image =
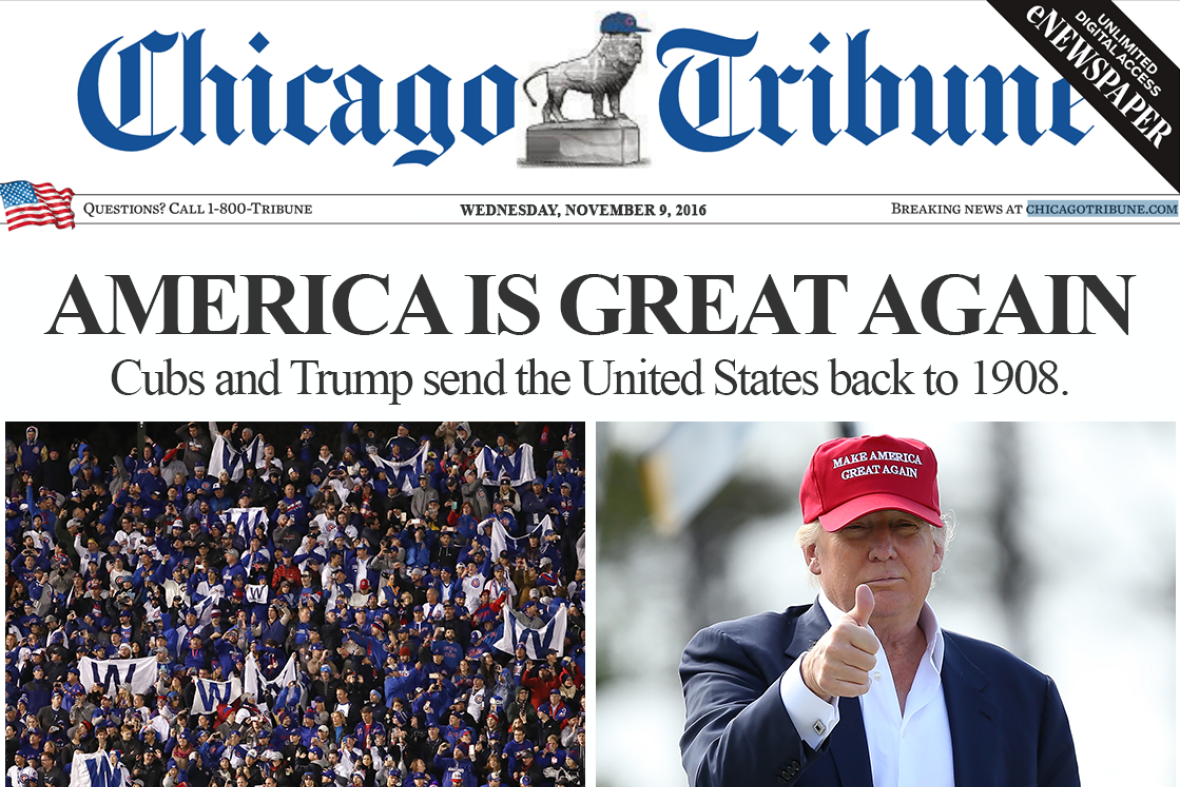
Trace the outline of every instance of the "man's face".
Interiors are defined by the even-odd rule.
[[[916,620],[929,592],[933,575],[942,565],[945,550],[935,540],[932,526],[911,514],[897,510],[887,510],[868,514],[836,532],[820,531],[817,543],[802,550],[809,569],[818,577],[825,594],[840,609],[848,611],[854,608],[856,588],[861,584],[868,584],[873,591],[875,604],[871,622],[910,618]]]

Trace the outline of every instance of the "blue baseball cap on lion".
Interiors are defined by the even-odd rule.
[[[601,22],[600,31],[605,34],[612,33],[619,33],[624,34],[628,33],[651,32],[648,28],[639,27],[636,19],[633,15],[621,12],[616,12],[605,17]]]

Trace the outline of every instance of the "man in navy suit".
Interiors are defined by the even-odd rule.
[[[829,441],[816,450],[800,491],[804,523],[796,536],[807,567],[821,586],[818,603],[715,625],[698,633],[685,649],[680,670],[686,702],[686,724],[680,747],[691,787],[786,785],[837,787],[1075,787],[1080,780],[1066,712],[1052,680],[999,647],[942,630],[926,600],[934,574],[942,565],[949,534],[940,512],[934,451],[919,441],[882,435]]]

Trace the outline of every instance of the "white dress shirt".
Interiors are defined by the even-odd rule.
[[[904,716],[901,711],[893,678],[884,649],[878,649],[876,666],[870,671],[872,683],[868,692],[859,698],[865,728],[874,787],[954,787],[953,758],[949,721],[941,679],[941,671],[944,652],[944,638],[932,609],[925,603],[918,623],[926,635],[927,645],[907,697]],[[780,684],[781,698],[801,739],[817,750],[839,721],[838,699],[828,703],[819,698],[804,684],[800,671],[801,657],[785,672]],[[829,622],[845,615],[820,591],[819,602]]]

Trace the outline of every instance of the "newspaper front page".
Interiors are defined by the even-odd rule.
[[[12,787],[133,779],[142,762],[14,765],[32,714],[33,653],[52,640],[31,625],[23,602],[54,571],[100,572],[100,597],[119,596],[119,568],[146,605],[141,577],[145,528],[181,570],[181,603],[165,630],[181,633],[160,647],[180,672],[141,725],[200,751],[193,688],[245,676],[222,645],[190,651],[191,635],[231,630],[211,614],[234,604],[257,607],[240,630],[258,649],[264,684],[286,669],[288,653],[303,654],[287,718],[268,708],[230,721],[173,782],[222,784],[247,768],[248,783],[299,778],[278,761],[315,739],[263,742],[250,719],[299,728],[305,715],[330,740],[314,778],[348,784],[691,785],[713,783],[678,751],[684,720],[679,655],[699,627],[756,612],[812,602],[793,537],[801,512],[794,501],[811,453],[825,439],[888,433],[927,441],[941,457],[943,509],[959,508],[958,547],[932,595],[943,627],[1002,645],[1057,681],[1084,783],[1174,784],[1180,2],[1009,1],[590,2],[2,2],[0,189],[7,228],[0,257],[9,350],[2,391],[7,436],[8,701]],[[425,594],[450,499],[458,506],[488,492],[453,538],[478,581],[496,581],[469,550],[499,551],[541,591],[509,592],[488,628],[508,649],[487,647],[509,690],[528,676],[535,766],[513,744],[516,717],[446,669],[429,666],[447,634],[432,631],[400,718],[397,631],[414,627],[401,597],[376,583]],[[355,636],[325,657],[308,641],[267,652],[267,603],[283,557],[274,528],[295,539],[293,581],[310,583],[315,621],[377,597]],[[175,514],[118,496],[141,478],[281,470],[269,505],[218,504],[211,485]],[[417,783],[410,749],[362,762],[370,740],[358,705],[381,710],[390,748],[400,731],[448,724],[421,696],[442,690],[474,741],[457,735]],[[31,615],[53,621],[67,662],[87,657],[105,618],[67,619],[79,601],[68,586],[38,597]],[[79,473],[55,490],[31,455],[111,474],[102,507],[76,531],[51,527],[72,516]],[[244,516],[241,544],[211,538],[200,505]],[[333,695],[317,715],[315,694],[345,685],[347,743],[335,731]],[[388,567],[356,552],[370,517]],[[544,682],[571,674],[570,693],[550,707]],[[235,600],[231,567],[247,559],[246,601]],[[559,564],[542,564],[526,538],[533,526]],[[53,725],[59,753],[70,751],[76,719]],[[502,473],[511,524],[493,528]],[[985,753],[954,750],[956,780]],[[337,544],[324,502],[347,509]],[[294,636],[300,606],[278,612],[284,636]],[[319,472],[285,495],[292,465]],[[236,756],[227,736],[244,725],[254,737]],[[444,506],[415,536],[434,490]],[[458,617],[472,618],[479,599],[463,597]],[[555,647],[558,663],[543,678],[538,668]],[[1001,772],[993,783],[1017,783],[1025,773]]]

